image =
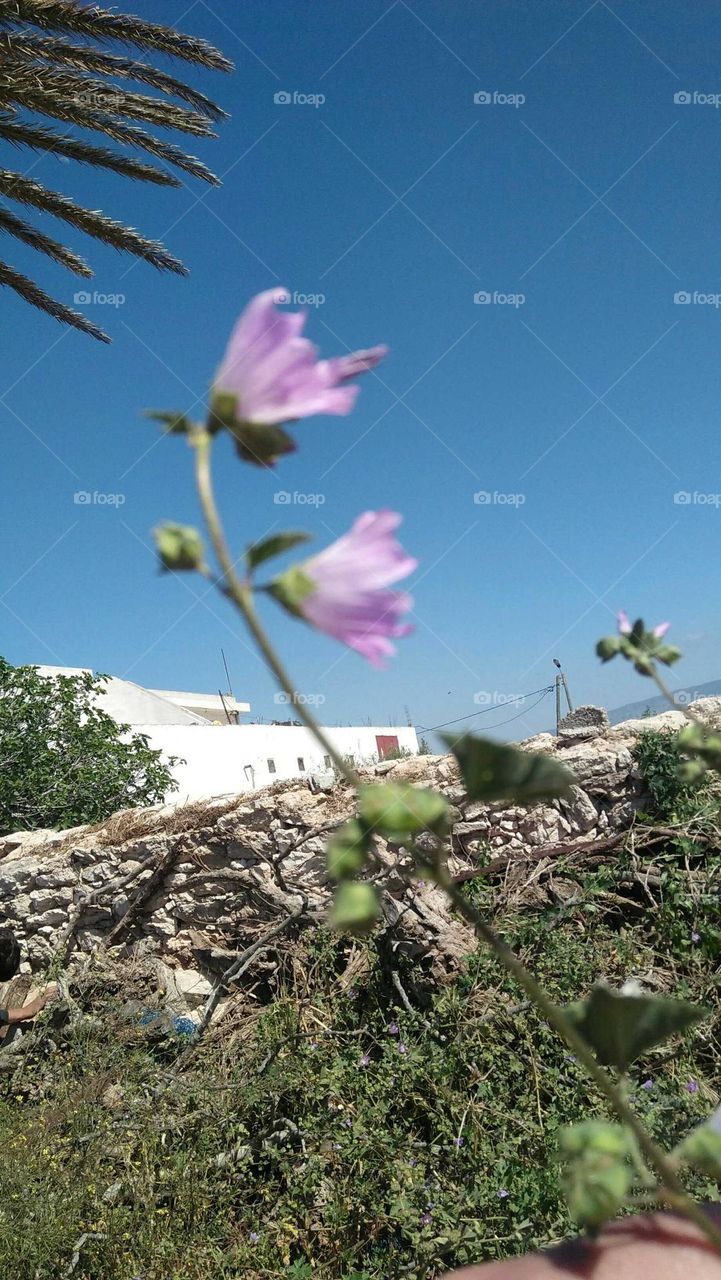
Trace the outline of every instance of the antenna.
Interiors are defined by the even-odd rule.
[[[232,686],[229,674],[228,666],[223,648],[221,646],[221,654],[226,676],[228,693],[229,693],[231,697],[234,697]]]
[[[409,706],[406,704],[404,704],[404,710],[406,717],[406,722],[408,727],[412,727],[413,722],[412,722],[410,710]]]

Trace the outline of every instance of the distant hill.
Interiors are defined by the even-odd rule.
[[[614,725],[626,720],[641,718],[648,711],[654,714],[670,709],[667,701],[662,695],[658,695],[624,705],[608,712],[610,724]],[[704,684],[686,686],[673,691],[678,701],[687,704],[699,698],[715,696],[721,696],[721,679]]]

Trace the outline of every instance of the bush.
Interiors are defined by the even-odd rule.
[[[41,828],[65,828],[103,820],[119,809],[156,803],[176,786],[169,768],[176,760],[161,761],[161,753],[150,748],[146,735],[129,735],[129,725],[120,725],[99,706],[105,678],[86,673],[77,676],[43,677],[35,666],[13,667],[0,657],[0,833]]]

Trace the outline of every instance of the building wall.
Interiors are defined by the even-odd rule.
[[[187,726],[183,725],[137,725],[132,731],[147,734],[152,748],[185,760],[172,770],[180,788],[167,796],[173,803],[181,803],[227,794],[253,790],[273,782],[328,771],[322,751],[309,731],[303,727],[262,725]],[[334,747],[340,754],[353,757],[357,765],[375,763],[379,758],[376,736],[397,736],[399,747],[415,754],[419,748],[414,727],[370,727],[326,728],[326,733]],[[275,772],[270,771],[268,760],[275,762]],[[306,767],[302,771],[298,763],[300,757]]]

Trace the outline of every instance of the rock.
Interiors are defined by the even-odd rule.
[[[204,1005],[213,989],[213,984],[197,970],[180,968],[170,969],[166,967],[166,979],[165,991],[168,1002],[171,1006],[178,1004],[190,1009],[194,1009]]]
[[[589,705],[576,708],[561,719],[558,726],[558,734],[561,739],[585,739],[594,738],[605,733],[609,726],[608,716],[605,709]]]

